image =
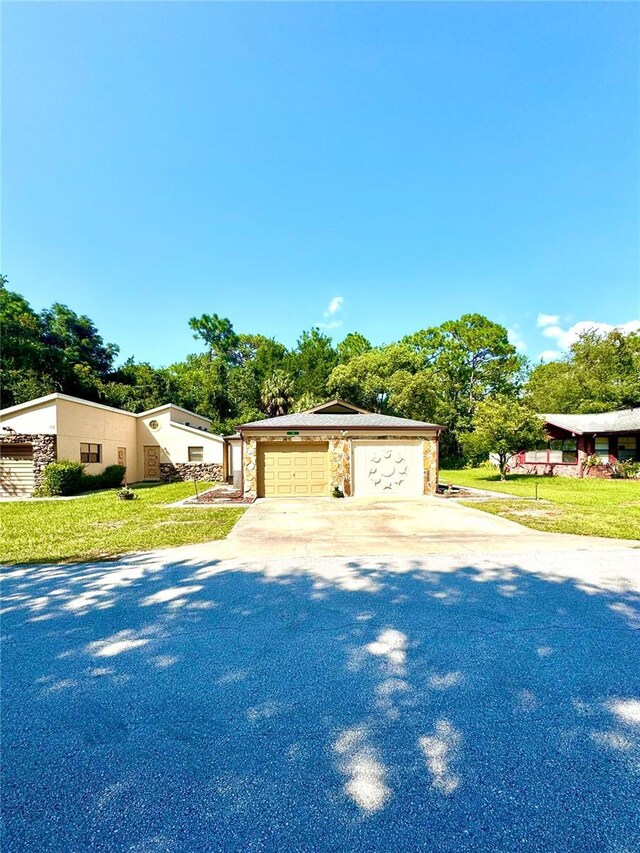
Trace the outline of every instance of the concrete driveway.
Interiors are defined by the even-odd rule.
[[[430,497],[402,500],[309,498],[260,500],[251,506],[234,528],[225,543],[199,547],[202,552],[230,557],[308,555],[342,556],[357,555],[404,555],[442,553],[508,552],[586,548],[637,547],[638,543],[590,537],[543,533],[451,501]]]
[[[636,551],[624,550],[415,557],[283,558],[226,561],[143,554],[108,563],[7,569],[3,583],[2,648],[2,850],[18,853],[240,853],[260,851],[498,853],[632,853],[640,837],[640,581]]]

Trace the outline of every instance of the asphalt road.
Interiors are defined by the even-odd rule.
[[[303,558],[212,562],[143,555],[112,563],[6,570],[3,590],[2,641],[2,853],[18,851],[226,851],[538,851],[631,853],[640,850],[640,551],[626,550],[417,557]]]

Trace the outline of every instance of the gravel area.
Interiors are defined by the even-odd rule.
[[[578,552],[338,558],[289,557],[259,561],[171,560],[149,553],[110,563],[6,569],[4,575],[2,629],[2,851],[132,851],[382,851],[525,851],[629,853],[640,850],[640,560],[633,550]]]

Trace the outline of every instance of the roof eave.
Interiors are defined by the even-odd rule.
[[[575,434],[579,435],[583,435],[583,431],[575,427],[566,424],[559,421],[551,420],[549,417],[545,416],[545,423]]]
[[[253,425],[243,425],[237,428],[242,432],[285,432],[295,430],[315,433],[319,432],[334,431],[356,432],[365,431],[371,431],[384,432],[396,430],[403,431],[435,431],[442,432],[446,427],[434,424],[414,425],[399,425],[395,424],[385,425],[359,425],[348,426],[331,424],[314,426],[292,424],[290,425],[267,425],[263,426]]]

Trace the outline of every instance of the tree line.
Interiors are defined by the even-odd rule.
[[[170,401],[211,419],[214,430],[229,434],[239,423],[306,409],[326,399],[340,397],[372,411],[439,423],[447,428],[441,441],[444,460],[457,460],[472,452],[469,438],[479,413],[498,410],[490,402],[537,412],[597,412],[640,405],[640,334],[585,332],[561,360],[533,365],[510,343],[506,328],[479,314],[467,314],[436,326],[429,326],[388,345],[373,346],[364,335],[353,331],[337,344],[317,327],[302,332],[294,348],[261,334],[237,333],[231,321],[214,313],[191,318],[189,325],[205,350],[161,369],[131,358],[118,365],[119,346],[104,341],[93,321],[59,302],[37,313],[22,295],[9,289],[7,278],[0,279],[0,309],[2,392],[2,408],[56,391],[138,413]]]

